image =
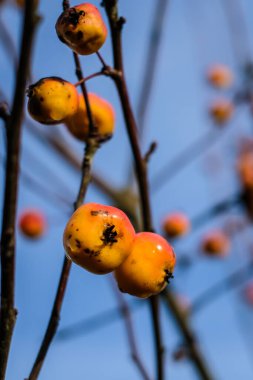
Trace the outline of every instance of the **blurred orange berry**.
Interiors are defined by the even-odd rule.
[[[247,284],[243,290],[243,294],[246,302],[251,306],[253,306],[253,282],[249,282],[251,283]]]
[[[76,210],[69,220],[66,226],[63,237],[63,242],[66,254],[71,260],[80,266],[89,271],[96,274],[105,274],[111,272],[116,268],[126,259],[130,252],[135,234],[135,230],[125,213],[116,207],[108,206],[95,203],[87,203]]]
[[[230,248],[230,242],[227,236],[223,231],[219,230],[214,230],[205,235],[203,239],[201,244],[202,250],[205,254],[212,256],[222,257],[227,255]]]
[[[231,118],[233,114],[234,110],[234,106],[232,102],[226,99],[219,99],[212,103],[212,104],[209,109],[210,116],[217,125],[222,125],[229,121]]]
[[[226,88],[230,87],[232,83],[234,78],[233,77],[232,70],[231,72],[230,68],[225,65],[221,64],[215,64],[208,69],[207,74],[207,78],[210,84],[217,88]]]
[[[175,212],[175,213],[168,214],[165,218],[163,222],[163,229],[166,234],[169,238],[173,238],[178,237],[184,235],[189,231],[190,227],[190,222],[187,216],[183,213],[179,212]]]
[[[243,187],[249,189],[253,189],[253,151],[246,151],[242,153],[241,153],[238,159],[236,167],[237,167],[237,172],[241,183]]]
[[[146,298],[152,295],[160,293],[166,286],[173,273],[176,262],[176,257],[172,247],[170,245],[164,238],[157,234],[148,232],[143,232],[136,234],[130,254],[126,259],[115,271],[115,275],[120,291],[142,298]]]
[[[29,86],[27,94],[28,94],[28,111],[33,119],[43,124],[57,124],[62,122],[77,111],[78,105],[78,94],[74,85],[58,77],[47,77],[41,79],[33,85]]]
[[[77,53],[83,55],[88,55],[97,52],[105,42],[107,35],[107,29],[99,11],[95,6],[89,3],[84,3],[70,8],[66,10],[61,14],[56,23],[56,31],[59,39]]]
[[[22,213],[19,218],[18,224],[21,232],[26,237],[35,239],[41,237],[45,231],[46,226],[46,222],[44,216],[40,211],[34,210],[30,209],[32,210],[27,210]]]
[[[95,94],[90,93],[88,94],[94,125],[96,129],[96,132],[100,141],[104,141],[108,139],[112,136],[114,130],[115,120],[115,115],[114,110],[111,104],[102,98]],[[89,121],[86,107],[84,99],[82,94],[79,94],[79,105],[77,111],[71,117],[67,118],[65,122],[68,129],[73,136],[82,141],[86,141],[88,137],[89,129]]]

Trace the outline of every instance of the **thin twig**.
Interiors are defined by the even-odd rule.
[[[41,195],[44,200],[46,195],[50,201],[51,200],[53,199],[55,205],[55,202],[59,202],[62,208],[63,205],[68,208],[70,209],[71,203],[70,201],[61,194],[53,190],[45,185],[45,183],[41,182],[35,177],[31,175],[31,173],[21,166],[20,169],[20,176],[23,180],[28,186],[28,190],[32,191],[37,195]],[[0,164],[4,161],[3,157],[0,152]]]
[[[169,160],[158,172],[151,180],[151,185],[152,193],[156,193],[167,183],[179,173],[181,172],[181,170],[191,163],[205,151],[211,147],[221,136],[220,132],[212,129],[199,138],[190,145],[184,150],[178,154],[175,158]]]
[[[155,75],[157,65],[159,57],[159,53],[165,21],[166,11],[169,4],[169,0],[159,0],[156,2],[154,2],[154,10],[152,13],[153,22],[152,22],[150,34],[149,39],[149,44],[146,56],[144,60],[145,64],[143,65],[144,71],[140,93],[138,98],[137,113],[137,117],[140,136],[142,137],[144,132],[145,120],[148,108],[149,102],[150,97]]]
[[[243,268],[238,269],[213,285],[208,289],[206,290],[196,298],[189,310],[191,314],[195,314],[201,310],[205,307],[211,302],[215,300],[229,290],[230,291],[238,286],[242,285],[243,281],[245,281],[252,275],[253,271],[253,260],[252,260],[242,267]]]
[[[114,69],[118,72],[118,75],[113,77],[119,96],[124,116],[129,139],[134,159],[136,178],[138,185],[141,206],[142,224],[142,228],[146,231],[153,231],[152,221],[149,197],[146,164],[143,158],[140,150],[137,132],[137,127],[130,102],[125,78],[122,55],[122,50],[121,33],[122,27],[125,21],[123,17],[118,17],[117,0],[104,0],[103,4],[105,8],[109,22],[113,48]],[[159,318],[158,297],[151,297],[150,302],[151,312],[155,339],[157,374],[157,380],[164,380],[163,344]]]
[[[15,71],[15,74],[18,66],[18,58],[12,36],[2,20],[1,13],[0,14],[0,38],[2,39],[3,43],[3,44],[11,59],[12,60]]]
[[[129,344],[132,358],[136,365],[141,375],[144,380],[151,380],[146,368],[144,364],[141,359],[140,354],[139,354],[136,341],[134,331],[131,314],[129,307],[122,294],[118,289],[115,284],[115,282],[111,278],[112,286],[113,290],[118,302],[120,312],[124,320]]]
[[[208,368],[204,358],[197,344],[195,336],[191,329],[185,316],[180,309],[180,307],[177,302],[173,294],[170,290],[166,290],[161,294],[166,304],[173,315],[174,319],[180,330],[184,338],[188,350],[190,354],[190,357],[201,379],[206,380],[212,380],[213,378]]]
[[[99,72],[94,73],[80,80],[73,85],[76,87],[80,86],[83,82],[87,82],[87,81],[92,79],[96,77],[104,75],[103,71],[99,71]]]
[[[12,108],[10,117],[7,121],[6,129],[7,131],[7,153],[6,168],[5,189],[2,226],[1,243],[1,303],[0,326],[0,379],[4,380],[7,364],[12,335],[16,319],[17,312],[14,305],[15,279],[15,227],[16,209],[18,188],[19,166],[19,158],[21,134],[21,126],[23,115],[23,110],[26,84],[29,72],[29,68],[35,31],[38,21],[36,0],[26,0],[23,25],[21,48]]]
[[[108,310],[99,313],[92,316],[93,317],[86,318],[74,323],[60,329],[58,335],[56,339],[61,340],[66,340],[81,336],[90,333],[99,329],[107,326],[122,318],[122,314],[119,307],[115,307]],[[145,305],[145,302],[140,301],[136,300],[132,300],[127,306],[132,310],[130,311],[134,311]]]
[[[240,68],[244,68],[247,64],[252,63],[252,52],[250,40],[250,36],[248,32],[243,7],[241,0],[220,0],[220,3],[224,11],[225,16],[227,20],[227,25],[229,30],[229,34],[231,41],[232,50],[234,55],[235,63],[239,64]]]
[[[192,230],[196,230],[197,228],[202,227],[204,223],[208,222],[213,218],[226,212],[232,208],[233,207],[242,203],[242,194],[237,194],[229,198],[219,202],[216,204],[211,206],[206,210],[197,215],[191,219],[191,228]]]

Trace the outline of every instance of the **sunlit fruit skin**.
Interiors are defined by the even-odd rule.
[[[226,234],[223,232],[219,230],[214,230],[205,235],[203,239],[201,244],[202,250],[206,255],[218,257],[223,257],[227,256],[228,253],[230,248],[230,242]]]
[[[215,64],[208,69],[207,74],[207,78],[210,84],[215,87],[218,88],[223,89],[228,88],[232,85],[233,81],[233,75],[231,70],[226,65],[220,64]]]
[[[44,215],[40,212],[36,210],[27,210],[25,211],[20,215],[18,225],[19,225],[19,229],[23,235],[29,238],[36,239],[40,237],[44,234],[46,227],[46,223]]]
[[[131,223],[125,213],[116,207],[108,206],[95,203],[87,203],[77,209],[68,222],[65,229],[63,237],[63,242],[66,254],[72,261],[89,271],[96,274],[105,274],[111,272],[121,264],[127,257],[131,249],[133,241],[135,235],[135,231]]]
[[[190,222],[187,216],[183,213],[179,212],[175,212],[175,213],[168,214],[165,218],[163,222],[163,229],[166,235],[171,238],[174,238],[185,235],[189,230],[190,228]]]
[[[111,138],[114,131],[115,123],[115,113],[113,108],[111,104],[104,99],[97,95],[90,92],[88,96],[92,114],[92,119],[95,127],[98,140],[102,142]],[[70,133],[76,138],[82,141],[87,141],[88,136],[89,132],[89,121],[86,107],[84,99],[82,94],[79,94],[79,105],[76,113],[70,117],[66,119],[65,123]]]
[[[170,245],[164,238],[157,234],[148,232],[143,232],[136,234],[131,252],[127,258],[115,271],[115,275],[120,291],[142,298],[145,298],[160,293],[166,286],[170,277],[172,276],[176,261],[176,257],[172,247]]]
[[[107,35],[107,29],[99,11],[95,6],[89,3],[84,3],[70,8],[66,10],[61,14],[56,23],[56,31],[60,40],[71,48],[75,52],[82,55],[89,55],[98,51],[105,42]]]
[[[41,79],[37,82],[29,87],[27,94],[29,99],[28,104],[28,111],[33,119],[43,124],[59,124],[76,112],[78,107],[78,93],[74,85],[58,77],[48,77]]]
[[[234,110],[234,106],[232,102],[226,99],[219,99],[212,103],[209,110],[210,115],[213,120],[217,125],[221,126],[228,122],[231,118],[233,114]]]

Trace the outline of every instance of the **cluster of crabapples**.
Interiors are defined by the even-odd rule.
[[[172,276],[176,262],[176,257],[172,247],[163,237],[157,234],[149,232],[144,232],[136,233],[130,221],[124,212],[115,207],[103,205],[95,203],[87,203],[78,208],[71,217],[66,225],[63,237],[63,243],[67,257],[83,268],[95,274],[106,274],[114,271],[115,276],[120,290],[122,291],[141,298],[145,298],[157,294],[163,290]]]
[[[89,120],[83,95],[78,93],[75,85],[59,77],[47,77],[41,79],[37,82],[29,87],[27,94],[29,99],[28,104],[28,110],[32,118],[40,123],[50,125],[64,123],[71,134],[80,141],[87,141],[89,134]],[[100,13],[94,5],[88,3],[84,3],[70,8],[66,10],[61,14],[56,23],[56,31],[60,40],[76,53],[83,55],[87,55],[92,54],[98,51],[105,41],[107,34],[107,30]],[[96,94],[89,93],[88,96],[95,132],[98,141],[102,142],[109,139],[112,135],[114,130],[115,118],[114,110],[111,104]]]
[[[228,254],[230,247],[230,242],[228,236],[221,230],[217,229],[207,232],[203,237],[201,243],[201,252],[210,257],[224,257]],[[162,228],[165,234],[169,239],[173,239],[182,237],[190,231],[191,225],[190,221],[186,214],[182,212],[173,212],[168,214],[167,214],[162,223]]]
[[[63,241],[67,257],[80,266],[95,274],[106,274],[114,271],[120,290],[139,297],[145,298],[158,293],[163,290],[172,274],[175,266],[176,259],[173,249],[166,240],[159,235],[148,232],[136,233],[130,221],[123,211],[111,206],[89,203],[78,208],[71,217],[65,229]],[[85,141],[89,138],[89,119],[83,95],[78,94],[75,85],[57,77],[47,77],[30,86],[28,90],[28,110],[32,118],[43,124],[55,124],[64,123],[72,135],[80,140]],[[56,21],[56,31],[59,39],[77,54],[86,55],[94,53],[104,44],[107,34],[107,29],[97,8],[91,4],[85,3],[65,10]],[[114,129],[114,110],[108,102],[94,94],[88,95],[97,141],[102,142],[111,137]]]

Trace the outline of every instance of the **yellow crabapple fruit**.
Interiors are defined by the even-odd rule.
[[[80,266],[89,271],[96,274],[105,274],[111,272],[121,264],[126,258],[130,252],[133,241],[135,235],[135,231],[131,223],[125,213],[119,209],[115,207],[94,203],[87,203],[78,208],[71,217],[68,222],[64,231],[63,242],[67,257]]]
[[[46,226],[46,222],[43,214],[39,211],[30,209],[31,210],[26,210],[20,215],[18,223],[19,229],[22,233],[26,237],[35,239],[41,237],[45,231]]]
[[[146,298],[152,295],[160,293],[166,286],[173,273],[176,261],[176,257],[172,247],[163,237],[157,234],[149,232],[141,232],[136,234],[130,254],[126,259],[115,271],[115,277],[117,281],[119,289],[123,292],[142,298]]]
[[[180,212],[173,212],[175,213],[168,214],[165,218],[163,222],[163,229],[166,234],[169,238],[173,238],[178,237],[184,235],[189,231],[190,227],[190,222],[188,218],[184,213]]]
[[[230,120],[233,114],[234,110],[234,106],[232,102],[226,99],[219,99],[212,103],[209,109],[210,116],[217,125],[223,125]]]
[[[218,257],[226,257],[230,248],[230,242],[227,235],[222,231],[220,230],[214,230],[208,233],[203,237],[201,245],[203,253],[207,254],[206,255]]]
[[[99,11],[95,6],[89,3],[84,3],[65,10],[59,17],[56,23],[56,31],[60,40],[68,46],[75,52],[82,55],[88,55],[97,52],[105,42],[107,35],[107,29]]]
[[[207,72],[207,78],[210,84],[217,88],[226,88],[230,87],[233,81],[233,76],[232,72],[228,66],[221,64],[215,64],[210,67]]]
[[[94,126],[96,129],[96,133],[100,141],[104,141],[108,139],[112,136],[114,130],[115,120],[115,115],[114,110],[111,104],[99,96],[90,92],[88,95]],[[65,123],[69,131],[73,136],[82,141],[86,141],[88,137],[89,129],[89,121],[86,107],[84,99],[82,94],[79,94],[79,105],[77,110],[75,114],[70,117],[66,119]]]
[[[28,111],[33,119],[43,124],[57,124],[62,122],[76,112],[78,107],[78,93],[74,85],[58,77],[47,77],[41,79],[37,82],[29,87],[27,93],[29,99],[28,102]]]

